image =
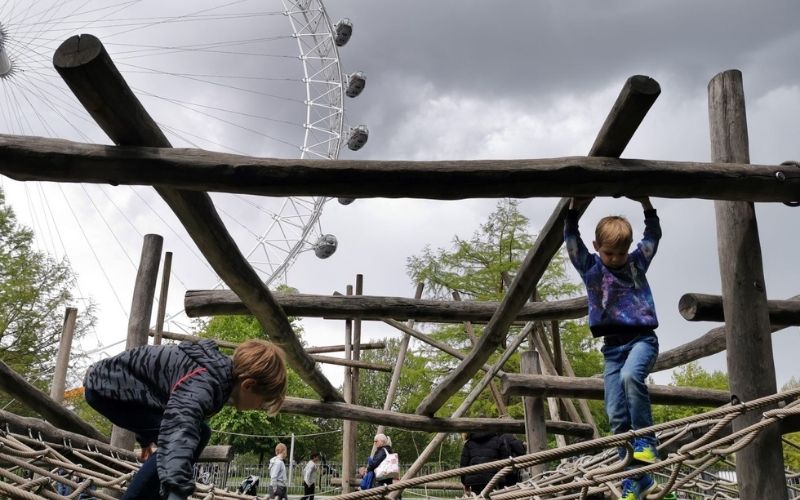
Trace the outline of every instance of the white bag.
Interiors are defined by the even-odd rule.
[[[390,453],[392,454],[387,454],[383,461],[374,469],[376,481],[381,481],[392,478],[399,478],[399,458],[397,453]]]

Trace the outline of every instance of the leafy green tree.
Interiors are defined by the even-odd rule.
[[[728,375],[720,371],[707,372],[696,362],[691,362],[673,370],[672,381],[669,385],[681,387],[692,387],[708,389],[729,390]],[[653,417],[655,423],[661,423],[703,413],[709,411],[711,407],[667,405],[653,405]]]
[[[790,443],[784,443],[783,448],[784,462],[786,467],[795,472],[800,472],[800,431],[783,435],[783,438]],[[789,381],[781,388],[781,392],[800,387],[800,381],[795,377],[791,377]]]
[[[40,388],[46,390],[49,386],[63,324],[65,309],[74,302],[73,291],[75,276],[66,260],[58,261],[47,255],[34,249],[34,232],[19,224],[12,208],[6,204],[4,193],[0,189],[0,360]],[[74,338],[79,340],[94,324],[93,307],[79,313]],[[16,401],[9,405],[10,397],[0,393],[0,406],[18,414],[30,414],[29,410]]]

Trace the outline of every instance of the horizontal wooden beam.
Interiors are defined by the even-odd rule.
[[[779,202],[800,200],[800,168],[789,166],[663,161],[601,157],[570,157],[522,160],[434,161],[316,160],[258,158],[193,149],[95,145],[36,137],[1,135],[0,140],[0,173],[20,181],[46,181],[158,186],[164,188],[194,191],[210,191],[272,196],[322,196],[451,199],[511,197],[614,196],[648,196],[742,201]]]
[[[337,418],[377,424],[405,429],[432,432],[474,432],[478,431],[520,433],[524,433],[524,422],[520,420],[481,418],[451,418],[447,419],[400,413],[351,404],[335,402],[329,403],[300,398],[288,397],[281,408],[282,413],[294,414],[325,418]],[[584,439],[591,439],[593,432],[591,425],[557,421],[546,421],[546,428],[548,433],[568,435]]]
[[[715,321],[724,322],[722,296],[696,293],[683,294],[679,301],[679,312],[687,321]],[[767,300],[767,306],[770,322],[774,325],[796,326],[800,324],[800,300],[793,300]]]
[[[107,438],[92,426],[72,412],[55,401],[51,397],[28,382],[21,376],[0,360],[0,390],[2,390],[30,409],[39,414],[53,424],[63,429],[84,435],[94,440],[108,442]]]
[[[378,320],[393,319],[399,321],[411,319],[422,322],[459,323],[465,321],[484,323],[488,321],[501,303],[493,301],[448,301],[379,296],[287,294],[272,292],[276,300],[288,316],[307,317],[321,317],[329,319],[347,319]],[[189,317],[220,315],[243,315],[251,314],[234,292],[227,290],[190,290],[185,293],[184,310]],[[516,318],[521,322],[540,320],[573,319],[585,316],[588,308],[586,297],[554,301],[531,303],[524,306]]]
[[[604,396],[603,380],[598,378],[551,376],[547,375],[528,375],[506,374],[501,377],[503,394],[507,396],[542,396],[578,398],[603,400]],[[730,392],[716,390],[656,385],[647,384],[652,403],[663,404],[701,406],[709,406],[716,407],[730,402]]]

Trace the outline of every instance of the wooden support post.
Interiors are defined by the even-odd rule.
[[[157,314],[154,341],[154,345],[160,345],[161,343],[164,325],[166,310],[171,269],[172,259],[172,252],[166,252],[162,272],[162,277]]]
[[[68,307],[65,312],[65,316],[54,373],[50,394],[51,398],[58,403],[63,402],[66,382],[66,375],[71,351],[71,347],[77,316],[77,308]]]
[[[161,235],[147,234],[144,238],[139,266],[134,286],[133,296],[128,326],[128,333],[126,345],[127,350],[146,345],[148,340],[149,328],[163,242]],[[135,442],[134,433],[116,426],[112,426],[111,445],[122,449],[133,450]]]
[[[714,202],[716,216],[719,260],[724,314],[726,322],[727,362],[731,394],[743,402],[772,394],[777,392],[766,292],[757,223],[753,202],[721,202]],[[709,83],[708,90],[712,160],[719,162],[749,163],[749,149],[742,75],[737,69],[718,73]],[[784,466],[779,430],[776,425],[762,431],[751,444],[736,453],[736,470],[740,496],[744,500],[767,498],[774,499],[787,499]],[[734,432],[761,419],[760,412],[739,417],[733,421]]]
[[[342,477],[348,479],[354,476],[355,466],[355,446],[356,434],[354,434],[353,420],[345,420],[343,423],[343,430],[342,435],[343,439],[342,450]],[[343,391],[345,403],[349,404],[353,404],[352,399],[353,394],[352,387],[351,367],[344,367]],[[345,340],[344,338],[345,350],[344,356],[347,361],[352,360],[352,332],[353,322],[349,319],[345,321]],[[348,481],[342,483],[342,494],[350,493],[350,485]],[[352,296],[353,292],[353,285],[347,285],[346,290],[346,296]]]
[[[390,411],[394,402],[401,373],[405,361],[411,336],[405,331],[400,343],[394,370],[390,382],[383,408],[385,412]],[[418,283],[415,292],[415,300],[421,299],[424,287],[424,283]],[[413,331],[415,323],[414,319],[409,319],[406,326]],[[385,427],[382,423],[378,426],[376,434],[385,432]],[[371,455],[375,453],[375,447],[373,443]]]
[[[532,295],[551,260],[563,243],[563,226],[569,203],[569,199],[562,199],[546,224],[539,233],[536,241],[524,260],[500,306],[487,325],[479,342],[465,359],[422,401],[416,410],[418,414],[432,415],[473,376],[499,345],[520,310]],[[660,85],[649,77],[637,75],[628,79],[604,123],[590,151],[590,156],[618,157],[622,152],[660,92]]]
[[[527,452],[533,453],[547,449],[547,440],[545,428],[545,423],[544,402],[542,397],[523,397],[523,403],[526,428]],[[522,373],[539,375],[541,371],[538,360],[537,351],[525,351],[521,353],[521,364],[520,368]],[[534,477],[546,470],[546,464],[538,464],[530,468],[531,476]]]

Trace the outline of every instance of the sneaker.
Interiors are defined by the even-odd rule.
[[[657,448],[649,440],[642,438],[634,438],[633,455],[633,460],[650,464],[657,462],[659,460]]]
[[[622,484],[622,495],[619,500],[644,500],[646,494],[654,490],[656,486],[655,482],[649,474],[646,474],[638,478],[629,478],[624,480]]]

